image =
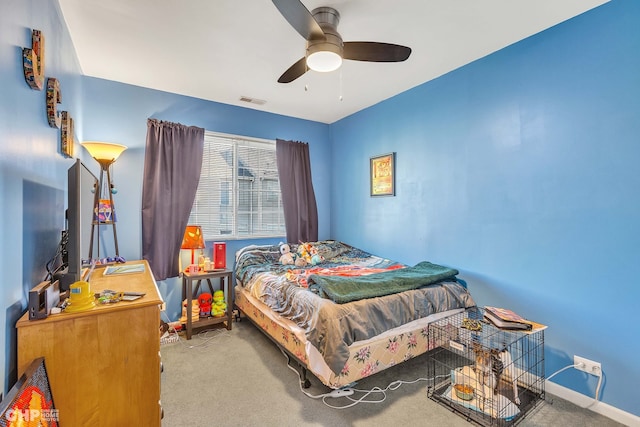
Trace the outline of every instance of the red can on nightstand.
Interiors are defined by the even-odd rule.
[[[213,260],[215,269],[226,269],[226,242],[213,242]]]

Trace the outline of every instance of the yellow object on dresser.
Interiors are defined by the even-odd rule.
[[[103,268],[96,268],[91,279],[91,292],[98,293],[105,289],[146,294],[140,299],[109,304],[98,304],[87,311],[50,315],[46,320],[28,321],[28,313],[21,317],[16,324],[18,339],[18,377],[22,374],[32,361],[38,357],[44,357],[55,405],[58,410],[60,426],[160,426],[161,415],[160,396],[160,345],[159,334],[161,297],[147,261],[131,261],[124,265],[145,264],[144,272],[119,275],[103,275]]]
[[[69,304],[65,310],[68,313],[74,313],[88,310],[95,307],[95,299],[94,295],[91,291],[89,283],[85,281],[79,281],[74,283],[70,287]]]

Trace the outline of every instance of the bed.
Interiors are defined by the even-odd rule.
[[[314,266],[281,265],[279,246],[247,246],[236,253],[235,275],[236,279],[235,304],[239,310],[298,362],[303,367],[305,385],[308,370],[325,385],[334,389],[340,388],[426,352],[442,344],[429,339],[427,332],[429,323],[473,306],[475,302],[461,280],[457,279],[458,270],[424,261],[410,266],[377,256],[339,241],[328,240],[303,244],[320,256],[322,261]],[[291,252],[297,253],[300,245],[291,245]]]

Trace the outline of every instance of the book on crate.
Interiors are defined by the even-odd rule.
[[[530,331],[533,327],[533,322],[527,320],[511,310],[503,308],[485,306],[484,311],[484,316],[499,328],[508,329],[512,329]]]

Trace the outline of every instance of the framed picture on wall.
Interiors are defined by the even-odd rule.
[[[395,196],[395,153],[389,153],[370,158],[370,196]]]

